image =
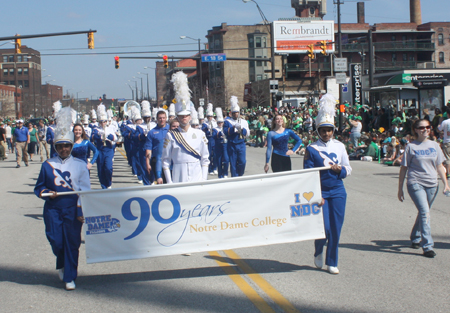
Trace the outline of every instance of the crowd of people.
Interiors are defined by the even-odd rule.
[[[216,174],[219,179],[244,176],[246,164],[246,150],[252,147],[266,147],[264,171],[282,172],[292,170],[290,156],[296,154],[304,155],[304,168],[322,167],[328,163],[329,169],[321,171],[322,206],[326,239],[316,240],[314,259],[315,267],[322,268],[325,260],[329,274],[338,274],[338,245],[344,218],[347,195],[342,180],[351,174],[350,159],[371,161],[376,160],[385,164],[401,166],[398,195],[400,201],[404,200],[403,187],[406,175],[408,191],[419,212],[411,234],[412,248],[422,248],[426,257],[435,257],[430,230],[429,211],[438,191],[438,174],[444,182],[444,192],[450,194],[448,183],[450,160],[450,103],[442,115],[437,108],[433,120],[425,118],[419,119],[415,110],[394,112],[362,106],[353,108],[349,106],[342,119],[337,109],[336,99],[328,94],[322,96],[318,106],[310,105],[300,108],[285,106],[275,109],[264,108],[240,109],[237,97],[231,97],[230,106],[225,109],[208,104],[205,111],[203,107],[196,109],[191,101],[186,74],[177,71],[172,78],[176,97],[168,108],[152,108],[149,102],[128,101],[125,105],[123,118],[119,118],[102,104],[88,114],[80,116],[70,107],[62,108],[59,101],[53,104],[54,113],[47,126],[43,119],[36,125],[23,126],[23,120],[11,121],[0,120],[0,158],[5,159],[5,152],[16,153],[17,169],[23,160],[26,167],[38,153],[42,166],[35,188],[36,195],[45,200],[44,217],[47,237],[57,258],[57,269],[68,290],[75,290],[81,227],[84,220],[78,195],[64,196],[61,192],[90,190],[90,174],[93,164],[97,165],[98,179],[103,190],[112,188],[114,156],[118,143],[124,148],[131,174],[145,185],[203,181]],[[323,248],[327,242],[326,256]]]

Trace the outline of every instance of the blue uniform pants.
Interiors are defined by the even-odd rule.
[[[144,185],[150,185],[154,180],[154,178],[152,178],[153,171],[149,174],[147,170],[146,161],[146,150],[144,149],[140,149],[138,154],[139,159],[139,163],[141,171],[142,180]]]
[[[218,169],[218,178],[224,178],[224,176],[228,176],[229,159],[228,156],[227,148],[227,144],[216,143],[214,150],[214,157],[215,163]]]
[[[230,164],[230,168],[231,176],[234,177],[243,176],[245,171],[246,161],[246,147],[244,142],[236,144],[231,142],[228,142],[227,146],[229,162]]]
[[[315,240],[315,257],[322,254],[324,246],[327,242],[327,249],[326,253],[325,264],[329,266],[337,267],[338,263],[338,248],[341,230],[343,225],[345,212],[347,194],[344,188],[339,188],[339,190],[327,191],[322,191],[322,196],[325,200],[325,204],[323,206],[323,214],[326,239]]]
[[[53,252],[56,257],[56,269],[64,268],[64,273],[63,282],[71,282],[77,278],[77,269],[78,265],[79,249],[81,242],[81,235],[82,223],[78,221],[76,217],[77,213],[77,205],[64,208],[53,207],[46,202],[43,215],[45,226],[45,232]]]
[[[208,143],[209,161],[210,161],[209,166],[209,173],[211,173],[215,171],[213,170],[217,170],[217,164],[215,161],[214,155],[215,153],[215,143],[213,138],[212,136],[208,138]]]
[[[101,185],[102,189],[106,189],[106,188],[111,186],[112,182],[113,166],[114,149],[107,147],[101,147],[99,150],[99,154],[97,160],[97,167],[99,180]]]

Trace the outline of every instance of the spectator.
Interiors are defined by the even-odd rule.
[[[8,122],[5,128],[6,134],[6,142],[8,146],[9,152],[9,153],[13,153],[14,152],[14,148],[12,144],[12,131],[11,122]]]
[[[36,148],[38,143],[39,143],[38,134],[37,130],[34,128],[32,123],[28,123],[28,128],[30,139],[30,141],[28,145],[27,151],[30,157],[30,161],[32,162],[33,161],[33,157],[36,152]]]
[[[43,162],[44,160],[44,150],[46,155],[46,159],[49,159],[49,155],[50,151],[48,145],[46,141],[47,127],[44,123],[44,119],[39,121],[38,133],[39,145],[40,161]]]
[[[27,146],[30,141],[30,137],[28,129],[29,128],[23,127],[23,120],[18,120],[17,122],[17,126],[14,131],[14,138],[16,153],[16,160],[17,164],[16,168],[20,168],[20,163],[22,159],[26,165],[24,166],[28,166],[28,161]]]

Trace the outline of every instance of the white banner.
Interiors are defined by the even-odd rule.
[[[317,205],[321,200],[320,179],[318,169],[305,170],[208,181],[199,183],[190,183],[124,188],[84,192],[80,195],[85,218],[85,240],[87,263],[91,263],[152,257],[206,251],[233,249],[238,248],[325,238],[324,232],[322,208]]]

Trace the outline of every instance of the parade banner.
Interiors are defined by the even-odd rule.
[[[318,169],[305,170],[199,182],[112,189],[82,192],[80,196],[85,220],[85,242],[87,263],[115,261],[207,251],[231,249],[325,238],[322,209],[319,205],[321,198],[320,179]]]

